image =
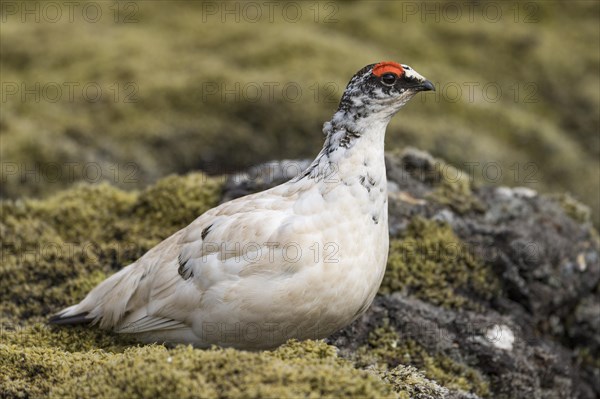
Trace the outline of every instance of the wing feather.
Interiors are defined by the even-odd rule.
[[[279,186],[274,189],[234,200],[223,204],[206,212],[189,225],[154,247],[135,262],[101,283],[89,293],[83,301],[60,312],[60,317],[80,321],[79,315],[83,314],[94,323],[99,323],[101,328],[111,328],[120,333],[148,333],[169,330],[175,335],[182,334],[189,338],[191,333],[188,317],[193,311],[201,311],[205,294],[214,287],[233,286],[235,281],[250,273],[273,273],[286,267],[280,263],[266,260],[264,256],[254,260],[245,257],[250,244],[253,251],[268,254],[267,245],[275,240],[284,241],[290,237],[289,227],[293,216],[293,207],[290,203],[293,199],[294,193],[283,195],[286,191]],[[210,304],[224,300],[213,295]]]
[[[115,328],[115,332],[120,333],[140,333],[158,330],[184,329],[188,327],[181,321],[163,317],[159,317],[147,315],[137,320],[129,322],[125,320],[118,326]]]

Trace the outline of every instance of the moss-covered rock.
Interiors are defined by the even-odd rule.
[[[488,267],[470,251],[469,247],[458,238],[447,223],[426,220],[422,218],[415,218],[409,224],[402,237],[393,239],[390,244],[390,252],[387,269],[380,291],[386,293],[397,291],[412,295],[437,305],[449,307],[474,307],[479,302],[486,302],[499,293],[499,282]]]
[[[564,194],[555,195],[551,197],[557,201],[561,206],[566,214],[574,220],[579,223],[585,223],[590,221],[591,217],[591,211],[589,207],[583,204],[571,195],[567,193],[562,193]]]
[[[483,376],[475,369],[464,364],[457,362],[442,354],[429,354],[427,350],[413,339],[399,336],[389,325],[386,319],[383,325],[370,332],[367,344],[359,348],[356,354],[358,363],[364,365],[373,364],[383,369],[382,373],[385,379],[396,381],[395,387],[398,383],[398,372],[402,376],[404,372],[398,369],[398,365],[412,365],[421,370],[424,376],[448,388],[459,391],[471,392],[482,397],[489,396],[489,384]]]
[[[399,399],[424,399],[443,398],[448,396],[448,390],[442,387],[433,381],[429,380],[419,371],[415,367],[399,365],[390,370],[382,370],[377,368],[373,371],[378,374],[384,381],[390,384],[398,395]]]

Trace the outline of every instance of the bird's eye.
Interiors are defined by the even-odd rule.
[[[382,77],[381,79],[384,84],[389,85],[393,85],[396,81],[397,78],[395,74],[391,73],[385,73]]]

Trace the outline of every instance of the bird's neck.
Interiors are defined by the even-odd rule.
[[[304,173],[302,178],[330,181],[335,180],[346,183],[366,176],[380,183],[385,184],[384,141],[386,128],[391,118],[380,118],[376,116],[365,116],[356,110],[338,110],[331,120],[324,124],[323,132],[327,135],[323,148],[311,165]]]

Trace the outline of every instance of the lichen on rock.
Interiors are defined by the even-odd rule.
[[[440,384],[444,387],[457,391],[471,392],[482,397],[489,396],[489,384],[483,376],[473,368],[457,362],[442,354],[429,354],[427,350],[412,338],[402,337],[389,325],[389,320],[384,319],[382,325],[370,332],[367,344],[360,347],[356,353],[357,363],[363,366],[373,364],[379,367],[384,378],[388,380],[397,381],[399,371],[397,366],[406,365],[411,365],[417,368],[427,378]]]

